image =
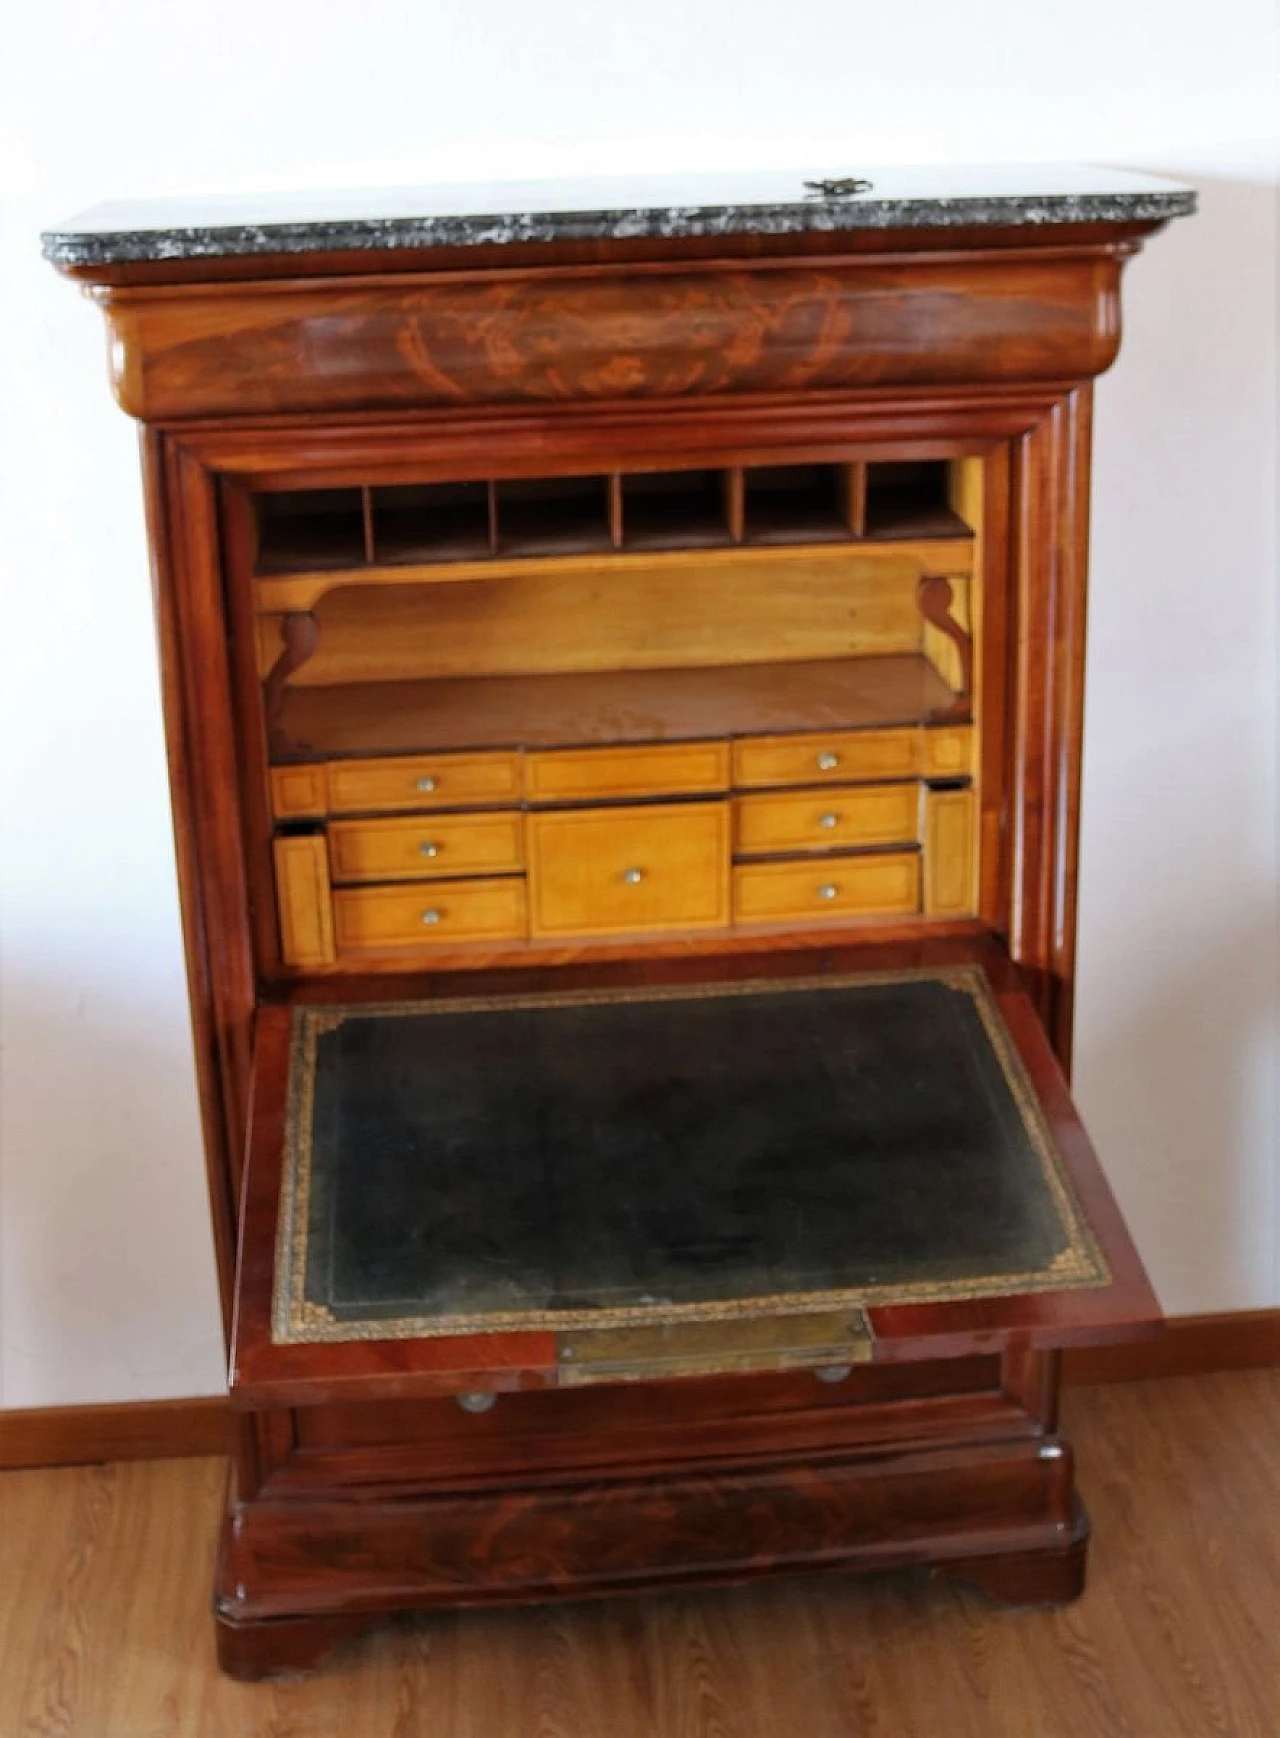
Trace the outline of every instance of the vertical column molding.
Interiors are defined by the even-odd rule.
[[[241,1131],[246,1128],[255,994],[234,743],[224,721],[233,716],[228,631],[221,581],[217,505],[213,475],[175,443],[150,431],[144,440],[145,480],[151,517],[155,601],[163,655],[171,798],[177,823],[178,870],[199,1085],[224,1327],[228,1331],[236,1236],[236,1185],[243,1159]]]
[[[1012,953],[1027,972],[1030,989],[1064,1067],[1070,1063],[1074,990],[1077,906],[1076,873],[1082,735],[1092,388],[1084,384],[1058,399],[1015,446],[1013,515],[1015,670],[1007,778],[1011,859],[1009,936]]]

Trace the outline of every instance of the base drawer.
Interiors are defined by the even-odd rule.
[[[740,865],[734,869],[734,919],[740,923],[819,919],[823,916],[865,915],[869,916],[910,915],[920,910],[920,872],[917,852],[845,857],[830,860]]]
[[[529,819],[532,936],[623,934],[646,930],[720,926],[729,923],[729,804],[715,803],[536,814]]]
[[[366,951],[403,946],[419,946],[489,938],[520,938],[526,934],[526,895],[523,877],[434,882],[428,887],[374,887],[335,892],[333,899],[334,934],[338,952]]]

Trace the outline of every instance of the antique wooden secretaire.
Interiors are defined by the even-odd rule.
[[[479,189],[103,211],[45,240],[48,256],[104,308],[118,401],[142,426],[186,940],[213,1211],[239,1424],[215,1601],[224,1666],[246,1677],[306,1664],[387,1610],[531,1601],[798,1571],[932,1565],[1015,1601],[1067,1599],[1082,1586],[1086,1524],[1056,1416],[1057,1349],[1151,1330],[1159,1311],[1069,1096],[1092,380],[1117,353],[1120,270],[1148,234],[1193,206],[1185,189],[1112,172],[877,173],[872,182],[776,175],[715,187]]]

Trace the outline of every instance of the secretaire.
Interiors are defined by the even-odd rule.
[[[552,1599],[806,1570],[930,1565],[1018,1601],[1068,1598],[1082,1586],[1086,1524],[1056,1416],[1057,1348],[1151,1330],[1157,1307],[1068,1094],[1092,380],[1117,353],[1122,264],[1193,196],[1170,184],[1102,171],[835,172],[682,182],[450,190],[107,208],[45,241],[52,262],[90,287],[108,319],[116,396],[142,424],[172,783],[210,1185],[239,1429],[215,1599],[224,1666],[246,1677],[304,1664],[391,1609]]]

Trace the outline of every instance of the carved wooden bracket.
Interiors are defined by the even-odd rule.
[[[969,717],[972,705],[973,677],[973,642],[971,634],[951,614],[954,597],[952,585],[948,577],[937,575],[923,575],[918,583],[917,605],[924,620],[948,637],[955,645],[959,656],[961,676],[960,685],[950,705],[936,715],[942,718]]]
[[[950,581],[942,574],[923,574],[915,596],[917,607],[925,620],[948,638],[960,654],[960,684],[950,705],[934,715],[938,718],[968,718],[974,702],[974,636],[962,627],[950,610],[955,600]]]
[[[282,650],[267,676],[264,685],[264,705],[270,750],[273,755],[290,754],[305,746],[292,741],[282,727],[281,718],[288,677],[313,656],[319,646],[319,624],[316,616],[309,612],[292,612],[283,617],[281,625]]]

